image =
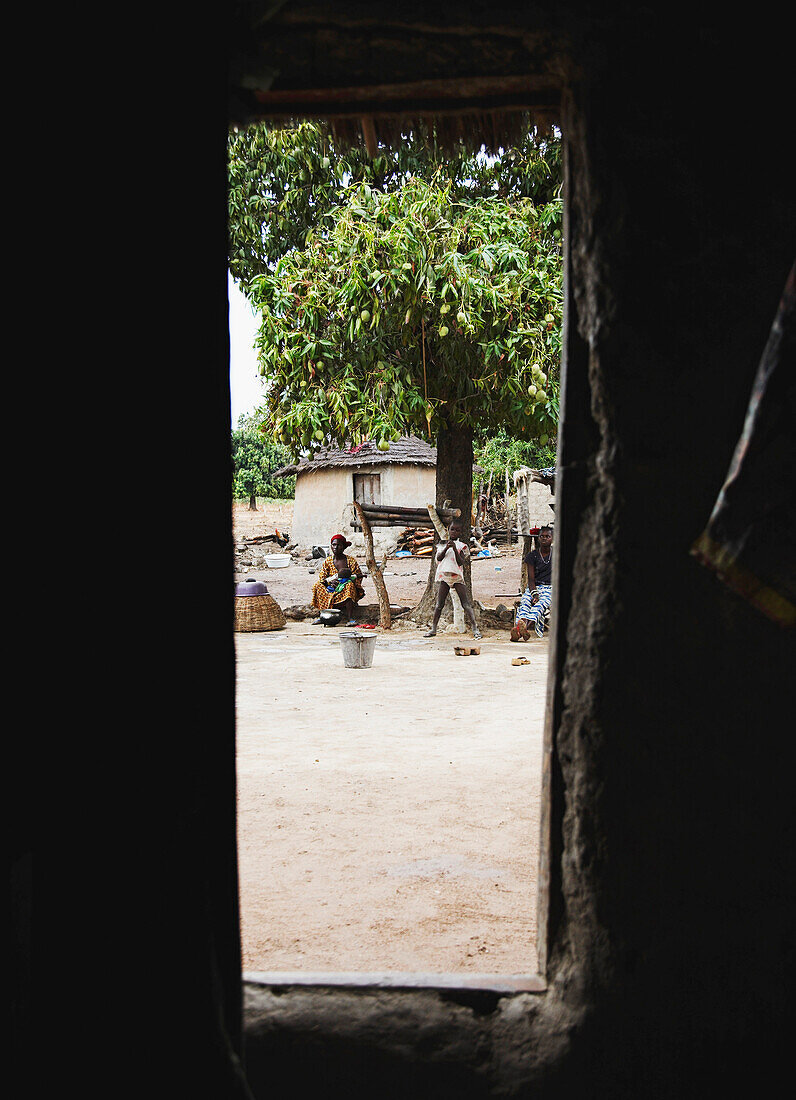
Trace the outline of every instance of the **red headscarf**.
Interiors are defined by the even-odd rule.
[[[331,537],[330,544],[332,546],[336,540],[340,540],[344,543],[343,549],[351,545],[350,541],[349,541],[341,534],[336,534]]]

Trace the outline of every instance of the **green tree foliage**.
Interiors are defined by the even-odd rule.
[[[335,208],[345,204],[350,188],[363,183],[380,192],[391,192],[401,187],[413,176],[429,180],[442,171],[450,182],[453,201],[492,197],[510,199],[530,198],[539,209],[559,200],[561,172],[561,143],[542,139],[531,129],[520,147],[508,150],[499,158],[473,157],[462,148],[456,153],[440,153],[432,129],[422,127],[406,134],[403,143],[372,158],[360,147],[337,149],[327,127],[307,121],[289,129],[273,130],[261,123],[230,132],[228,144],[229,268],[245,294],[254,278],[267,272],[285,253],[305,247],[308,232],[317,235],[330,231],[335,221]]]
[[[293,130],[269,132],[258,126],[232,137],[230,145],[230,266],[263,319],[258,339],[260,370],[266,384],[266,419],[275,437],[294,451],[373,438],[386,450],[390,440],[413,431],[434,442],[440,430],[503,428],[526,439],[555,432],[561,310],[560,204],[556,145],[544,150],[530,135],[524,149],[510,151],[498,160],[435,157],[425,134],[397,153],[368,160],[357,150],[338,156],[321,129],[306,124]]]
[[[233,474],[233,497],[238,498],[248,498],[251,502],[256,496],[280,499],[292,499],[295,493],[295,476],[273,478],[274,471],[290,463],[290,455],[287,449],[269,440],[254,417],[240,416],[237,429],[231,433],[231,443]]]
[[[506,429],[521,435],[550,434],[556,425],[551,400],[560,354],[561,291],[559,254],[531,200],[482,199],[472,203],[452,202],[448,181],[412,179],[394,193],[377,192],[364,183],[351,189],[330,233],[283,257],[272,272],[253,279],[249,293],[263,316],[257,343],[261,374],[267,381],[267,410],[276,438],[294,450],[375,438],[386,451],[391,439],[414,432],[433,441],[441,428]]]
[[[549,437],[530,440],[512,437],[503,430],[483,436],[475,440],[475,460],[485,473],[478,476],[487,483],[491,472],[499,492],[501,488],[506,469],[513,472],[523,466],[538,469],[543,469],[555,466],[556,456]],[[478,487],[474,480],[474,488]]]

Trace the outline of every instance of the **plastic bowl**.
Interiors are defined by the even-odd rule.
[[[236,584],[235,591],[235,596],[256,596],[268,594],[267,586],[264,582],[254,579],[250,579]]]
[[[275,555],[266,555],[266,561],[268,568],[284,568],[289,566],[291,559],[289,555]]]

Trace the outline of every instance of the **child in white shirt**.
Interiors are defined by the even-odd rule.
[[[423,637],[435,637],[440,616],[450,589],[454,588],[458,594],[475,638],[482,638],[478,629],[473,608],[464,581],[463,566],[464,558],[469,552],[465,543],[460,539],[461,525],[454,521],[449,526],[447,542],[440,542],[437,547],[437,568],[434,581],[440,583],[430,631]]]

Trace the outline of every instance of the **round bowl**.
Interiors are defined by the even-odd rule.
[[[269,594],[265,582],[254,579],[250,579],[237,583],[235,587],[235,596],[245,596],[243,597],[264,595]]]

